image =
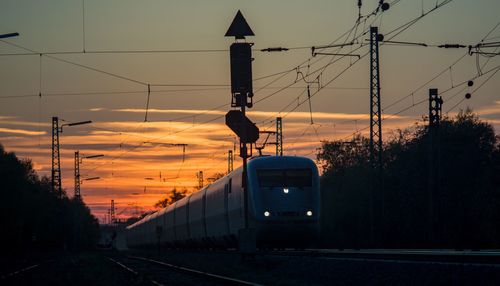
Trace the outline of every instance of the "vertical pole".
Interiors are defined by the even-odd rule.
[[[58,117],[52,117],[52,153],[51,151],[52,156],[51,177],[51,183],[52,191],[57,193],[62,200],[62,191],[61,176],[60,157],[59,134],[60,130],[58,122]]]
[[[233,154],[233,150],[228,150],[228,173],[232,172],[233,170],[233,161],[234,159]]]
[[[439,156],[439,129],[441,117],[443,100],[438,94],[438,89],[429,89],[429,125],[428,129],[429,143],[429,169],[428,182],[429,188],[428,192],[429,218],[429,243],[434,245],[437,234],[437,229],[436,225],[437,219],[436,207],[434,198],[439,191]]]
[[[276,120],[276,156],[283,156],[283,147],[282,128],[282,119],[281,117],[277,117]]]
[[[110,223],[113,224],[116,222],[115,213],[115,204],[113,199],[111,200],[110,217]]]
[[[248,144],[252,148],[252,140],[249,140],[247,132],[247,119],[245,113],[246,107],[251,108],[253,105],[253,99],[252,64],[251,49],[252,43],[242,42],[237,41],[231,45],[230,50],[231,78],[231,90],[232,96],[231,103],[231,107],[240,107],[241,109],[239,122],[241,122],[239,131],[240,143],[240,156],[243,160],[242,177],[242,188],[244,200],[244,228],[238,231],[238,236],[239,248],[243,255],[255,252],[255,233],[249,226],[249,200],[247,172],[247,160],[251,153],[248,153]],[[234,36],[236,40],[241,39],[245,39],[245,36],[252,36],[255,35],[239,10],[225,35],[226,36]]]
[[[240,156],[242,157],[243,161],[242,183],[242,187],[244,194],[244,228],[247,229],[249,228],[248,219],[248,199],[249,199],[247,187],[247,161],[248,153],[246,139],[247,137],[245,125],[241,123],[240,151]],[[245,94],[240,94],[241,110],[242,117],[244,118],[246,117],[245,112],[246,107],[247,95]]]
[[[370,30],[370,154],[372,163],[380,169],[382,166],[382,133],[381,110],[380,85],[379,58],[379,40],[378,27],[371,27]]]
[[[441,97],[438,96],[438,89],[432,88],[434,89],[429,89],[429,127],[431,128],[435,128],[439,127],[440,123],[441,116],[442,110],[442,105],[443,101]]]
[[[198,185],[199,189],[202,189],[204,185],[203,171],[199,171],[198,174]]]
[[[77,199],[81,199],[80,186],[80,160],[79,151],[75,151],[74,173],[74,197]]]
[[[382,188],[381,185],[382,159],[382,134],[381,111],[380,86],[379,53],[379,40],[378,27],[370,27],[370,143],[371,183],[371,187],[369,199],[370,217],[370,233],[372,244],[375,242],[375,202],[376,196],[375,192],[377,189],[380,196],[380,206],[382,218],[384,212]],[[379,174],[375,175],[376,168]]]

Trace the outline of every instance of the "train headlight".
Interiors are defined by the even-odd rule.
[[[287,188],[283,188],[283,192],[286,194],[290,193],[289,192],[289,189]]]
[[[306,214],[308,216],[312,216],[313,212],[312,214],[312,211],[307,211]]]
[[[269,217],[270,216],[270,212],[269,211],[265,211],[264,214],[265,217]]]

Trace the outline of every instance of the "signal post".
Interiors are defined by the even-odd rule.
[[[240,139],[240,156],[243,160],[242,186],[244,197],[244,228],[240,229],[238,233],[239,249],[243,255],[252,254],[256,249],[256,242],[255,231],[249,224],[249,205],[248,207],[249,196],[247,188],[247,160],[252,154],[252,144],[256,142],[259,137],[259,131],[255,124],[245,115],[246,108],[250,108],[253,106],[252,63],[251,47],[253,43],[244,42],[245,36],[254,36],[254,33],[239,10],[225,35],[227,37],[235,36],[235,41],[230,47],[231,88],[231,107],[240,109],[232,109],[226,115],[226,124]]]

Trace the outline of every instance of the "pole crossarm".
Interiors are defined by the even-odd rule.
[[[80,125],[89,124],[93,122],[89,120],[88,121],[84,121],[68,123],[65,123],[59,126],[59,132],[62,133],[63,133],[63,127],[67,126],[71,127],[72,126],[76,126]]]
[[[188,145],[189,144],[181,143],[177,143],[159,142],[143,142],[143,144],[160,145],[160,146],[171,147],[182,147],[182,153],[183,151],[182,158],[182,162],[186,161],[185,160],[186,148]]]

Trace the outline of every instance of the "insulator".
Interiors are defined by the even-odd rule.
[[[474,82],[471,80],[469,80],[467,84],[469,87],[473,86]]]
[[[466,99],[470,99],[471,98],[471,94],[470,93],[466,93],[465,96]]]

